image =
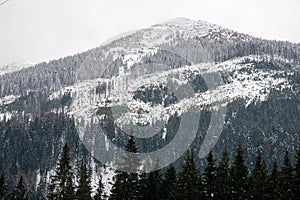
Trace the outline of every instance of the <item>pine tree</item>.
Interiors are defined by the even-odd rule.
[[[249,180],[250,184],[250,190],[251,198],[256,200],[260,200],[264,199],[265,193],[266,182],[267,172],[265,161],[263,160],[260,152],[258,152],[258,154],[256,158],[255,166]]]
[[[105,198],[101,198],[106,196],[107,195],[103,194],[104,190],[104,184],[102,182],[102,177],[101,174],[99,180],[98,185],[95,196],[94,195],[94,200],[101,200]]]
[[[224,149],[222,153],[222,157],[221,160],[218,165],[217,170],[217,190],[216,199],[222,200],[226,199],[230,199],[230,195],[229,178],[229,157],[228,153],[226,149]]]
[[[293,190],[294,188],[293,193],[293,198],[296,200],[300,200],[300,195],[298,195],[300,190],[300,146],[296,152],[296,158],[297,162],[295,166],[294,173],[294,179]]]
[[[266,183],[266,188],[264,198],[267,200],[279,200],[279,173],[277,163],[278,162],[274,161],[271,173],[267,178]]]
[[[200,177],[195,164],[194,161],[193,157],[190,151],[188,151],[185,156],[184,161],[181,165],[176,180],[175,186],[171,193],[172,198],[177,200],[186,199],[196,200],[200,198],[201,194],[199,187],[200,185]]]
[[[66,193],[63,198],[65,200],[74,200],[76,197],[75,192],[75,188],[72,181],[72,177],[70,175],[67,179],[66,186]]]
[[[7,187],[5,177],[3,173],[2,173],[0,177],[0,200],[3,200],[7,198]]]
[[[78,185],[76,193],[76,198],[80,200],[90,200],[91,198],[91,188],[88,173],[86,165],[83,159],[82,158],[78,172]]]
[[[246,199],[248,195],[248,191],[249,189],[247,184],[248,174],[248,169],[246,165],[245,164],[244,156],[244,152],[240,144],[239,144],[237,149],[235,158],[233,163],[230,169],[230,181],[231,199]]]
[[[176,180],[176,171],[175,167],[171,164],[166,170],[164,174],[161,186],[160,192],[161,196],[160,194],[162,200],[172,200],[172,199],[170,191],[172,191],[174,188]]]
[[[72,171],[70,163],[70,157],[69,153],[70,149],[66,142],[63,148],[61,157],[58,162],[55,172],[55,175],[51,177],[51,182],[48,188],[48,195],[47,195],[49,199],[69,199],[71,194],[72,195],[75,193],[72,181],[73,172]]]
[[[139,183],[139,175],[138,175],[140,164],[141,166],[140,161],[137,152],[137,150],[134,139],[133,137],[130,137],[126,146],[125,149],[127,153],[123,159],[123,163],[120,164],[120,166],[121,170],[117,171],[116,174],[115,178],[115,182],[111,191],[111,194],[110,199],[122,200],[124,199],[128,200],[137,199],[141,198]]]
[[[293,170],[292,164],[291,162],[288,151],[286,151],[284,157],[280,175],[280,185],[281,191],[280,198],[283,199],[292,199],[292,188]]]
[[[17,185],[12,194],[12,200],[27,200],[29,199],[28,194],[28,192],[26,188],[25,184],[23,180],[23,176],[21,175]]]
[[[204,170],[204,172],[202,176],[202,195],[204,199],[215,199],[215,196],[217,192],[216,183],[216,170],[215,161],[213,158],[213,156],[212,151],[210,151],[206,158],[207,165]]]
[[[160,191],[162,180],[161,174],[160,171],[161,170],[158,170],[150,172],[148,178],[146,182],[147,190],[147,195],[142,199],[149,200],[156,200],[160,198]]]
[[[126,180],[128,180],[128,174],[126,172],[118,171],[117,171],[115,176],[114,179],[114,184],[111,190],[111,194],[109,199],[114,200],[126,200],[128,195],[128,189],[129,191],[128,184],[127,185]]]

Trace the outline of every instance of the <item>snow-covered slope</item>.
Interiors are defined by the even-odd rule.
[[[276,49],[280,43],[258,46],[266,41],[257,41],[250,44],[254,38],[207,22],[191,20],[183,18],[178,18],[123,35],[97,48],[79,55],[43,64],[38,70],[33,69],[29,78],[19,73],[15,82],[1,86],[0,106],[4,107],[20,97],[19,92],[24,88],[23,95],[29,91],[40,92],[37,88],[32,88],[32,83],[38,76],[40,81],[33,86],[38,87],[41,80],[45,80],[46,75],[50,77],[40,88],[44,90],[51,88],[47,94],[49,100],[58,99],[67,93],[71,94],[72,103],[64,108],[70,116],[74,116],[81,140],[89,130],[87,125],[96,124],[107,117],[107,108],[111,108],[115,125],[129,132],[132,125],[150,127],[160,123],[163,127],[162,139],[168,139],[167,122],[173,115],[182,116],[189,111],[216,110],[238,100],[242,100],[244,106],[248,108],[253,104],[259,103],[267,100],[274,91],[293,90],[293,85],[288,77],[296,72],[287,68],[257,67],[257,63],[293,64],[294,60],[276,55],[276,51],[281,52],[289,48]],[[136,95],[138,91],[142,93],[153,88],[158,88],[167,93],[162,96],[161,102],[146,101]],[[114,164],[110,163],[102,163],[109,167],[101,169],[106,186],[105,190],[109,194],[112,180]],[[0,75],[17,71],[31,65],[13,65],[0,67]],[[92,187],[95,188],[99,180],[96,162],[91,160]],[[169,93],[173,93],[177,100],[167,104],[162,103],[168,98]],[[10,118],[13,113],[0,113],[0,118]],[[206,54],[211,59],[192,59],[198,55],[202,56]],[[198,83],[197,87],[192,85],[194,80],[201,80],[201,76],[205,83]],[[240,43],[239,49],[244,53],[234,52],[236,46],[229,46]],[[273,54],[261,53],[264,49],[266,53],[269,47]],[[108,136],[104,141],[109,149]],[[2,83],[10,82],[10,76],[4,77],[8,80]],[[199,85],[206,90],[196,89]],[[173,58],[177,62],[170,62]],[[65,80],[71,77],[72,81]],[[45,71],[43,67],[49,67]],[[5,90],[5,96],[1,93]],[[92,157],[94,152],[90,151]]]
[[[31,62],[16,62],[6,65],[0,66],[0,75],[7,74],[5,73],[10,73],[21,70],[22,69],[30,67],[35,65],[35,63]]]
[[[239,98],[243,99],[247,102],[246,106],[252,102],[263,101],[267,99],[271,89],[282,90],[290,87],[289,81],[284,77],[285,71],[281,70],[270,70],[256,69],[250,61],[258,61],[269,58],[266,56],[259,57],[255,56],[247,56],[217,64],[209,63],[202,63],[177,69],[172,69],[149,74],[139,74],[139,77],[131,71],[115,76],[110,79],[98,79],[81,82],[71,87],[66,87],[61,91],[50,96],[51,99],[55,98],[67,91],[71,91],[73,102],[69,109],[70,114],[74,115],[80,121],[84,120],[86,124],[91,122],[92,117],[96,115],[97,110],[102,107],[123,108],[123,113],[119,113],[115,109],[115,119],[117,124],[121,127],[132,123],[145,125],[155,123],[162,121],[166,122],[175,112],[180,115],[192,107],[200,110],[204,108],[213,108],[230,103]],[[188,78],[191,74],[203,76],[209,79],[212,73],[221,76],[227,75],[226,79],[216,87],[200,93],[195,92],[192,96],[181,98],[179,102],[166,107],[160,104],[156,105],[152,105],[133,98],[133,93],[142,87],[146,88],[152,85],[162,85],[170,87],[175,90],[188,84]],[[97,94],[96,89],[98,85],[104,83],[112,87],[105,87],[105,91],[101,94]],[[82,130],[81,137],[85,129],[78,129]],[[244,63],[245,60],[251,63]],[[144,112],[138,112],[139,109]],[[97,118],[92,119],[97,120]]]

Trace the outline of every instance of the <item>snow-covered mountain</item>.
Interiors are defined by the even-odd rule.
[[[16,62],[6,65],[0,66],[0,75],[2,75],[8,73],[12,73],[16,71],[18,71],[22,69],[30,67],[35,65],[35,63],[33,62]]]
[[[284,150],[296,144],[300,134],[300,100],[299,96],[300,86],[300,45],[286,42],[264,40],[230,30],[210,23],[182,18],[178,18],[120,36],[109,42],[89,51],[22,69],[17,65],[1,67],[0,89],[1,120],[21,116],[22,120],[28,115],[28,121],[50,112],[63,112],[73,117],[79,134],[78,143],[83,144],[89,153],[92,170],[93,184],[97,183],[97,166],[100,162],[110,167],[117,167],[110,153],[123,146],[131,133],[136,134],[137,143],[143,153],[155,152],[167,145],[171,145],[179,129],[184,131],[181,144],[185,144],[194,133],[190,147],[202,160],[211,148],[218,157],[225,146],[232,153],[238,142],[244,145],[248,153],[263,149],[269,164],[283,154]],[[50,161],[49,168],[31,170],[48,176],[54,165]],[[180,147],[175,145],[171,154],[160,154],[171,161]],[[60,141],[52,141],[51,151],[55,153],[57,144],[69,138],[62,135]],[[196,113],[197,118],[190,118],[189,121],[183,122],[188,113]],[[108,170],[103,176],[107,177],[107,182],[111,181],[112,172]],[[152,158],[144,162],[155,163]],[[247,162],[252,163],[255,154]],[[15,148],[6,142],[8,148]],[[99,149],[99,144],[103,144],[103,149]],[[108,158],[100,157],[106,153]],[[28,136],[27,141],[33,140]],[[44,142],[43,135],[39,135]],[[195,123],[197,128],[193,130]]]

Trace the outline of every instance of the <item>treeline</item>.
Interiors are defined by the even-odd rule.
[[[26,176],[30,174],[33,175],[36,170],[40,169],[40,171],[47,171],[49,167],[53,165],[58,157],[62,140],[67,142],[73,146],[74,149],[78,149],[79,137],[75,125],[74,119],[63,113],[45,113],[39,116],[32,116],[28,115],[11,117],[11,119],[5,119],[0,122],[0,131],[1,135],[0,140],[1,147],[0,152],[0,172],[5,172],[8,176],[9,179],[15,179],[16,175],[22,173]]]
[[[288,42],[279,41],[265,40],[254,38],[250,40],[246,41],[239,40],[235,41],[229,41],[225,40],[221,41],[208,40],[201,37],[191,38],[187,40],[179,38],[174,38],[174,41],[167,44],[163,44],[160,46],[161,50],[160,50],[153,56],[149,56],[143,59],[145,63],[167,63],[162,61],[168,60],[169,54],[177,55],[177,58],[172,60],[172,66],[177,67],[181,67],[183,62],[201,63],[202,62],[217,62],[217,63],[226,61],[230,59],[251,55],[258,56],[268,55],[272,58],[279,58],[288,60],[295,63],[295,64],[299,64],[300,50],[299,44],[295,44]]]
[[[11,191],[7,185],[5,176],[2,172],[0,179],[0,200],[18,200],[41,199],[58,200],[62,199],[67,200],[74,200],[72,199],[85,200],[92,199],[91,196],[92,189],[90,184],[90,180],[87,166],[84,159],[81,160],[76,173],[72,168],[71,163],[70,148],[66,142],[63,148],[59,159],[56,165],[55,172],[51,176],[50,183],[46,183],[47,187],[41,189],[45,191],[37,196],[32,196],[32,192],[29,187],[25,183],[22,174],[15,188]],[[94,195],[93,199],[98,200],[102,199],[105,195],[103,190],[104,188],[101,181],[101,176],[98,183],[100,183],[95,195]],[[76,186],[74,180],[77,180]]]
[[[56,200],[60,199],[71,200],[75,199],[82,200],[87,200],[91,199],[98,200],[105,198],[104,185],[102,184],[102,180],[101,175],[99,179],[99,184],[95,194],[93,198],[91,197],[92,191],[91,183],[88,171],[88,168],[83,158],[82,158],[80,163],[77,169],[77,173],[71,166],[71,161],[69,153],[70,149],[66,143],[63,148],[62,153],[57,165],[55,172],[51,177],[51,181],[48,186],[47,193],[47,199],[52,200]],[[75,183],[74,179],[76,181],[76,185]]]
[[[9,191],[4,174],[2,172],[0,179],[0,199],[3,200],[28,200],[29,198],[29,192],[24,182],[23,177],[22,175],[21,175],[17,184],[11,193]]]
[[[193,155],[189,150],[186,154],[178,170],[172,165],[163,170],[150,172],[149,174],[141,173],[130,173],[122,171],[118,171],[115,177],[115,181],[109,199],[118,200],[132,199],[155,200],[160,199],[164,200],[195,199],[269,199],[299,199],[300,183],[300,147],[296,153],[297,161],[296,166],[291,163],[289,152],[287,150],[280,167],[275,160],[271,171],[268,171],[266,164],[259,151],[257,155],[253,170],[249,170],[245,162],[245,157],[243,148],[239,145],[237,149],[233,160],[230,160],[228,152],[224,149],[221,160],[217,161],[214,157],[212,151],[207,155],[204,170],[200,171],[198,166],[194,160]],[[139,159],[128,156],[124,158],[123,167],[139,166]],[[134,141],[131,137],[125,149],[131,152],[137,152]]]
[[[289,153],[287,150],[280,167],[275,160],[272,169],[268,171],[266,164],[259,151],[253,169],[250,171],[245,162],[245,157],[243,149],[239,144],[236,150],[234,159],[230,160],[228,152],[224,150],[221,159],[217,161],[211,151],[206,158],[206,164],[200,172],[199,168],[200,166],[196,163],[191,152],[187,151],[181,164],[177,170],[172,164],[166,168],[161,170],[151,172],[147,174],[140,171],[137,173],[132,173],[126,172],[126,168],[139,167],[140,163],[138,156],[125,156],[121,165],[123,170],[116,172],[112,189],[109,194],[104,190],[105,186],[100,175],[96,190],[92,193],[91,179],[89,175],[89,169],[83,157],[75,169],[72,166],[70,155],[70,148],[66,143],[63,148],[55,169],[51,176],[50,181],[47,185],[46,191],[37,199],[45,199],[58,200],[63,199],[70,200],[74,199],[83,200],[99,200],[103,199],[122,200],[134,199],[155,200],[208,199],[282,199],[299,199],[300,183],[300,147],[296,153],[296,165],[292,164]],[[25,200],[29,199],[29,192],[21,175],[15,187],[11,192],[8,190],[4,174],[0,176],[0,199]],[[134,153],[138,152],[133,137],[130,138],[126,146],[126,150]]]

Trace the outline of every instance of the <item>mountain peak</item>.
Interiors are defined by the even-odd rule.
[[[151,26],[151,28],[158,30],[167,30],[174,33],[179,33],[182,37],[187,38],[207,38],[205,39],[216,41],[223,42],[227,40],[236,40],[243,41],[251,39],[248,35],[242,34],[232,30],[227,29],[217,25],[200,20],[194,20],[186,18],[180,17],[176,18],[168,20],[168,21]]]
[[[171,27],[175,28],[175,27],[179,28],[180,27],[183,29],[190,29],[194,27],[199,27],[199,26],[203,27],[207,27],[211,28],[215,27],[215,28],[219,26],[217,26],[201,20],[195,20],[182,17],[177,17],[179,18],[174,18],[158,24],[151,26],[154,27],[161,27],[166,26],[171,28]]]

